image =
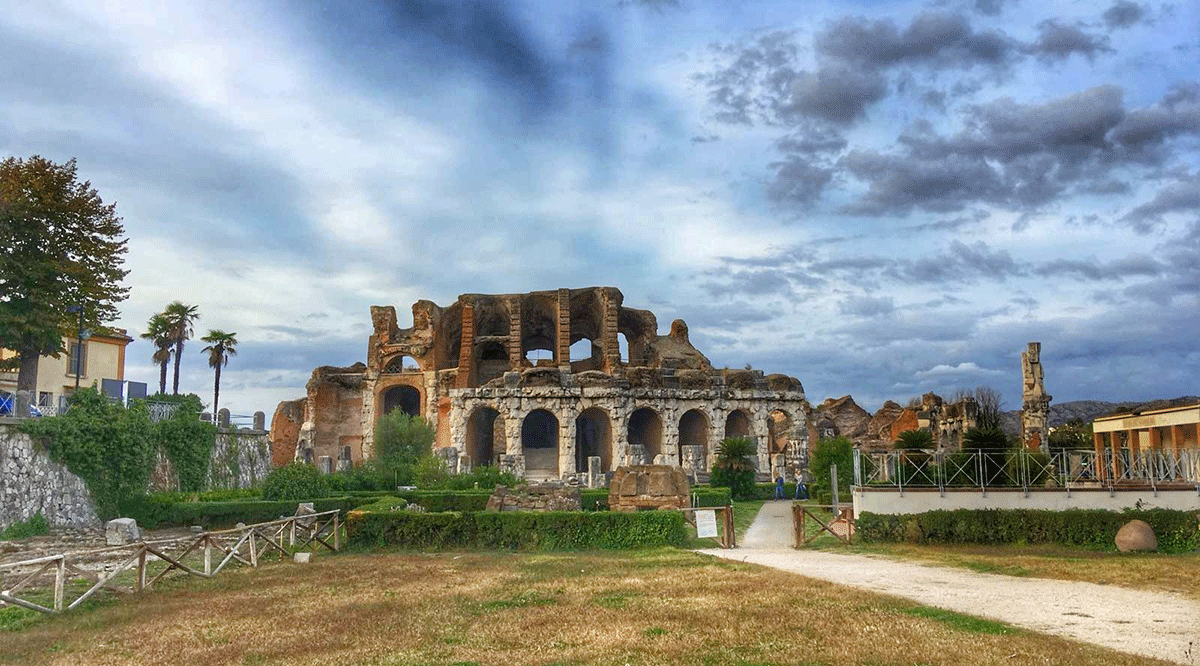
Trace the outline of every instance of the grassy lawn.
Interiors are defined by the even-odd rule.
[[[1175,592],[1200,602],[1200,553],[1177,554],[1101,552],[1062,546],[975,545],[856,544],[850,547],[833,545],[825,540],[819,546],[831,551],[878,555],[942,566],[964,568],[979,572],[1028,577],[1080,581],[1154,591]]]
[[[311,565],[269,564],[256,570],[238,569],[213,580],[175,579],[156,590],[81,612],[41,620],[18,631],[0,631],[0,663],[37,665],[216,664],[497,664],[514,665],[587,664],[643,665],[862,664],[1039,664],[1088,665],[1160,663],[781,572],[674,549],[613,553],[515,554],[508,553],[350,554],[317,557]]]

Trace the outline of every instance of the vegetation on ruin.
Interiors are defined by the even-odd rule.
[[[552,664],[607,665],[887,664],[950,663],[972,666],[989,664],[1136,665],[1160,662],[928,608],[893,597],[876,595],[762,567],[664,548],[630,552],[386,554],[322,556],[311,566],[267,565],[255,570],[232,570],[212,580],[180,579],[163,581],[150,592],[82,612],[44,618],[0,641],[0,662],[39,666],[97,663],[119,666],[167,661],[202,666],[221,664],[509,664],[516,666]]]
[[[50,526],[48,521],[40,510],[26,520],[15,522],[3,530],[0,530],[0,540],[13,540],[48,534]]]
[[[1049,447],[1053,453],[1061,450],[1094,449],[1093,429],[1090,422],[1085,424],[1082,419],[1076,418],[1069,421],[1064,425],[1054,428],[1048,435]]]
[[[206,488],[211,457],[217,430],[215,425],[202,421],[197,417],[203,408],[200,398],[193,394],[172,396],[156,396],[156,398],[168,397],[166,401],[179,405],[170,417],[153,424],[154,438],[172,464],[179,481],[179,490],[183,492],[200,492]]]
[[[5,250],[0,257],[0,345],[17,353],[9,365],[18,368],[17,390],[36,391],[38,359],[46,355],[58,356],[63,350],[63,334],[72,335],[80,326],[95,330],[118,317],[116,305],[127,297],[129,289],[121,284],[128,271],[122,269],[128,241],[120,237],[125,233],[113,203],[106,206],[89,181],[79,182],[74,158],[60,165],[37,155],[26,159],[10,157],[0,162],[0,246]]]
[[[923,429],[915,429],[902,432],[898,435],[897,439],[894,443],[894,448],[904,450],[917,450],[934,448],[933,438],[931,433],[927,430]]]
[[[326,496],[328,492],[325,477],[312,465],[298,460],[285,466],[274,469],[264,480],[262,491],[262,499],[270,501],[301,501],[321,498]]]
[[[843,436],[825,438],[815,444],[809,466],[813,479],[809,486],[810,496],[816,498],[820,504],[829,504],[832,500],[831,466],[837,464],[837,482],[840,500],[844,501],[848,499],[851,486],[853,482],[853,445],[849,439]]]
[[[714,486],[729,487],[732,499],[749,499],[755,497],[755,467],[753,458],[757,453],[757,447],[753,441],[745,437],[730,437],[723,440],[718,446],[710,478],[710,484]]]
[[[384,476],[392,476],[394,480],[393,485],[412,485],[416,477],[418,464],[424,456],[429,456],[436,433],[432,425],[425,418],[411,416],[402,410],[396,409],[384,415],[377,420],[374,431],[374,463],[379,465]]]
[[[157,445],[145,404],[139,400],[127,408],[112,402],[93,388],[82,388],[71,395],[68,413],[52,418],[32,419],[22,422],[19,427],[47,447],[51,459],[63,465],[84,480],[99,517],[105,519],[117,517],[121,503],[144,492],[153,467]]]

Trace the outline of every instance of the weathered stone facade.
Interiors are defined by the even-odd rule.
[[[808,406],[798,379],[751,370],[716,369],[689,341],[687,325],[679,319],[660,337],[654,313],[623,307],[622,292],[609,286],[503,295],[465,294],[447,308],[422,300],[413,305],[413,327],[400,329],[394,307],[371,307],[374,334],[368,340],[368,363],[347,368],[318,368],[308,386],[304,420],[296,436],[297,457],[317,462],[348,458],[354,464],[371,455],[375,417],[397,408],[426,418],[437,428],[436,446],[461,469],[476,465],[500,465],[531,479],[571,479],[588,486],[589,458],[598,458],[602,474],[623,465],[656,463],[691,466],[690,475],[708,471],[716,445],[727,436],[748,436],[757,440],[759,470],[795,464],[806,455]],[[276,413],[277,422],[289,408],[284,402]]]
[[[1049,406],[1052,396],[1046,393],[1043,384],[1043,370],[1040,360],[1040,342],[1029,342],[1026,351],[1022,353],[1022,378],[1023,396],[1021,415],[1021,440],[1027,448],[1048,451],[1048,424]]]
[[[83,480],[61,465],[50,460],[48,453],[28,436],[19,432],[14,425],[0,423],[0,530],[16,522],[28,520],[40,511],[50,524],[57,526],[84,527],[97,527],[100,523]]]
[[[618,467],[613,476],[608,500],[610,511],[633,511],[650,508],[683,508],[690,505],[690,487],[681,467],[668,465],[637,465],[628,467]]]
[[[975,399],[968,396],[952,403],[947,403],[935,393],[927,393],[922,396],[920,404],[905,407],[888,400],[873,416],[857,405],[851,396],[827,400],[817,408],[813,427],[814,437],[845,436],[857,446],[869,451],[881,451],[890,450],[902,431],[923,429],[929,431],[937,447],[953,450],[961,449],[963,433],[976,426],[978,409]]]

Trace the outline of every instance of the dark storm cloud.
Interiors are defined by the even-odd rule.
[[[1123,259],[1105,262],[1094,259],[1085,260],[1065,259],[1052,260],[1036,267],[1033,272],[1042,277],[1058,277],[1069,276],[1091,281],[1111,280],[1134,276],[1157,276],[1162,274],[1164,266],[1161,262],[1147,255],[1130,255]]]
[[[885,69],[902,64],[923,64],[968,68],[976,65],[1001,66],[1014,56],[1015,42],[1002,33],[991,31],[975,31],[963,15],[940,12],[926,12],[915,17],[903,31],[891,19],[873,20],[862,17],[847,17],[833,23],[814,37],[814,47],[822,55],[873,70]]]
[[[842,135],[832,129],[822,128],[804,132],[787,135],[776,142],[776,148],[785,153],[793,153],[809,155],[818,153],[839,152],[847,146],[848,142]]]
[[[833,169],[815,165],[800,156],[789,156],[786,160],[772,164],[776,171],[775,176],[769,185],[767,191],[768,198],[776,202],[809,205],[819,198],[821,193],[832,177]]]
[[[893,312],[895,308],[894,298],[890,297],[851,296],[838,303],[840,314],[865,317],[873,317]]]
[[[775,110],[781,120],[789,124],[795,123],[802,118],[814,118],[840,125],[847,125],[864,118],[868,106],[884,98],[888,92],[885,79],[878,74],[840,68],[823,68],[815,72],[799,71],[791,78],[786,91],[775,106]]]
[[[869,185],[869,190],[857,201],[843,206],[841,211],[847,214],[866,216],[907,214],[915,207],[934,212],[945,212],[961,210],[971,203],[1000,201],[1004,198],[1005,187],[998,174],[982,157],[951,154],[935,159],[915,159],[910,155],[887,155],[871,150],[853,150],[838,163],[849,173]]]
[[[1159,146],[1166,140],[1180,135],[1200,133],[1200,82],[1186,81],[1172,85],[1160,102],[1148,107],[1130,109],[1112,133],[1112,139],[1134,154]]]
[[[1118,0],[1103,13],[1103,19],[1110,30],[1121,28],[1129,28],[1143,19],[1147,12],[1145,6],[1126,0]]]
[[[980,281],[1003,281],[1008,278],[1025,274],[1026,269],[1017,263],[1006,250],[995,251],[982,241],[969,244],[954,240],[946,250],[938,254],[909,261],[900,262],[889,272],[898,279],[909,282],[924,283],[940,283],[955,282],[972,283]]]
[[[1081,24],[1067,25],[1057,20],[1052,19],[1040,23],[1038,27],[1039,34],[1036,40],[1027,46],[1027,50],[1044,62],[1051,62],[1064,60],[1075,54],[1080,54],[1092,62],[1098,54],[1114,52],[1107,36],[1087,34]]]
[[[1002,12],[1006,4],[1017,5],[1017,0],[975,0],[970,4],[974,10],[982,14],[990,16],[997,16]]]
[[[1122,218],[1143,232],[1149,230],[1153,223],[1161,220],[1163,215],[1174,213],[1200,212],[1200,172],[1182,178],[1163,187],[1151,200],[1137,206]]]

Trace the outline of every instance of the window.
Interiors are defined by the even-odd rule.
[[[73,376],[86,376],[86,344],[78,342],[73,342],[70,346],[70,357],[68,363],[68,375]]]

